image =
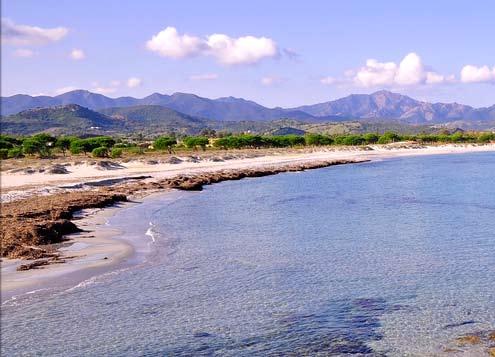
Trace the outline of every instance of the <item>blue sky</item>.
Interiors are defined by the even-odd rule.
[[[154,93],[188,92],[211,98],[231,95],[256,101],[263,105],[288,107],[327,101],[353,93],[369,93],[381,89],[388,89],[429,101],[459,102],[476,106],[495,105],[495,27],[493,20],[495,1],[384,1],[309,1],[299,2],[273,1],[135,1],[3,0],[2,5],[2,96],[20,93],[52,95],[75,88],[93,90],[112,97],[127,95],[141,97]]]

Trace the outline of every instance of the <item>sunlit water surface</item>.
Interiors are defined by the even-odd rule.
[[[152,251],[144,263],[97,277],[71,288],[17,299],[3,304],[1,355],[231,355],[284,355],[293,351],[296,355],[421,356],[442,351],[452,339],[463,333],[495,328],[495,154],[489,153],[398,159],[355,165],[350,165],[216,184],[200,192],[168,194],[122,211],[111,220],[112,225],[125,227],[128,239],[155,240]]]

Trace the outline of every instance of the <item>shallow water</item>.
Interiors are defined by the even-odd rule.
[[[32,295],[4,304],[2,318],[2,355],[271,355],[284,355],[294,351],[297,355],[416,356],[436,354],[462,333],[495,329],[495,155],[490,153],[396,159],[364,164],[339,166],[299,173],[289,173],[257,179],[226,182],[207,187],[204,191],[166,195],[120,212],[110,221],[112,225],[126,227],[127,239],[141,239],[154,245],[144,263],[91,279],[71,289]]]

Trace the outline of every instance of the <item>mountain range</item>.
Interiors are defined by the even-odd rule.
[[[34,134],[42,131],[57,134],[74,134],[78,135],[97,134],[141,133],[148,135],[159,133],[169,133],[194,134],[216,122],[210,120],[191,116],[161,106],[149,105],[126,107],[120,107],[103,109],[99,112],[83,107],[77,104],[69,104],[56,106],[28,109],[15,114],[2,117],[2,132],[10,134]]]
[[[143,105],[102,109],[99,112],[74,104],[28,109],[19,113],[1,117],[2,134],[29,135],[41,132],[46,132],[56,135],[74,135],[83,136],[106,135],[122,135],[129,136],[138,135],[149,138],[165,134],[195,135],[199,134],[205,129],[212,129],[218,131],[237,133],[242,132],[276,135],[296,134],[301,135],[307,132],[331,134],[362,133],[392,131],[402,133],[436,132],[440,129],[431,125],[411,125],[394,122],[365,122],[351,121],[310,123],[291,119],[283,119],[267,121],[219,121],[191,116],[158,105]]]
[[[106,109],[139,106],[159,106],[174,110],[188,116],[220,121],[268,121],[286,118],[306,122],[320,122],[354,120],[379,121],[396,121],[408,124],[435,124],[456,121],[488,121],[495,120],[495,105],[487,108],[474,108],[470,106],[456,103],[430,103],[416,100],[407,96],[382,90],[371,94],[353,94],[343,98],[322,103],[291,108],[267,108],[255,102],[236,97],[226,97],[215,99],[204,98],[193,94],[177,93],[170,95],[155,93],[141,99],[130,97],[111,98],[103,95],[83,90],[76,90],[52,97],[48,96],[31,96],[22,94],[1,98],[1,115],[15,114],[28,109],[74,104],[104,113]]]

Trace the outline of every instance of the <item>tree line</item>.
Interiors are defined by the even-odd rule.
[[[159,136],[153,142],[140,144],[105,136],[82,138],[74,136],[62,136],[56,137],[49,134],[43,133],[25,137],[17,137],[5,135],[0,135],[0,159],[18,158],[28,155],[35,155],[41,158],[51,157],[53,151],[61,152],[65,156],[68,151],[73,155],[82,154],[90,154],[94,157],[120,157],[124,151],[136,154],[142,153],[146,150],[156,150],[172,152],[176,149],[183,148],[195,150],[200,149],[205,150],[209,146],[220,149],[267,148],[275,148],[336,145],[355,146],[378,144],[387,144],[395,142],[410,141],[427,144],[442,143],[487,143],[495,141],[495,133],[485,132],[458,132],[451,134],[433,134],[401,135],[390,131],[380,135],[375,133],[339,135],[328,135],[309,133],[302,135],[288,135],[276,136],[247,134],[227,135],[217,138],[202,136],[188,136],[179,141],[174,136]]]

